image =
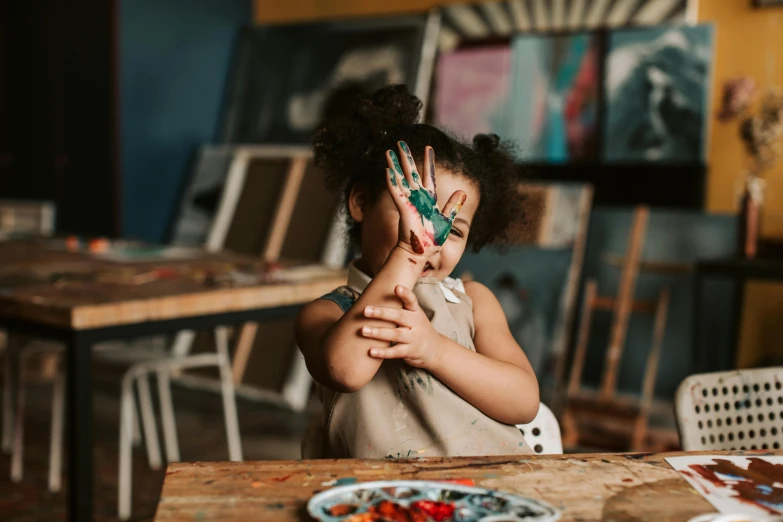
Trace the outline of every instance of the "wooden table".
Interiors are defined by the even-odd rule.
[[[92,521],[92,455],[91,348],[95,343],[191,329],[195,330],[289,316],[302,305],[345,283],[345,272],[322,267],[306,270],[296,268],[276,270],[254,259],[232,255],[190,250],[184,257],[150,260],[118,261],[81,251],[68,251],[61,240],[13,240],[0,243],[0,330],[61,341],[66,344],[68,431],[68,470],[69,520],[83,522]]]
[[[700,260],[695,264],[693,276],[692,348],[694,372],[728,371],[737,367],[736,358],[740,332],[740,323],[742,319],[745,293],[745,286],[748,281],[783,281],[783,261],[779,259],[763,259],[728,258],[726,259]],[[704,333],[702,311],[703,292],[705,279],[722,279],[731,282],[730,313],[728,320],[729,329],[727,345],[703,342]]]
[[[462,458],[399,461],[345,460],[194,463],[175,463],[168,466],[155,522],[165,522],[201,520],[286,522],[311,520],[306,513],[306,503],[315,493],[326,489],[340,479],[360,482],[391,479],[422,480],[472,479],[477,486],[523,495],[548,502],[562,512],[562,521],[685,521],[697,515],[715,511],[709,503],[664,461],[664,457],[682,455],[683,453],[662,454],[614,454]],[[783,452],[704,452],[712,455],[783,455]]]

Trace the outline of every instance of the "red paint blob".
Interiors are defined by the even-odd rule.
[[[410,240],[411,246],[416,254],[424,254],[424,249],[418,237],[415,232],[411,230],[410,235]]]

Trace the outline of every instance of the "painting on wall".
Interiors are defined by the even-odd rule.
[[[371,91],[388,84],[405,83],[422,101],[426,99],[436,50],[439,15],[434,13],[398,18],[248,27],[241,34],[233,72],[230,76],[222,137],[223,141],[232,143],[309,144],[312,131],[317,126],[333,91],[349,86]]]
[[[709,93],[713,55],[714,29],[712,25],[705,24],[694,26],[674,26],[633,29],[611,32],[608,40],[605,72],[603,155],[605,160],[623,162],[679,162],[700,161],[704,158],[709,116],[708,111]]]
[[[520,159],[537,162],[563,162],[593,159],[597,152],[597,125],[600,67],[599,39],[596,33],[547,36],[527,35],[515,37],[512,44],[512,67],[513,73],[506,135],[518,143]]]
[[[507,46],[498,46],[459,50],[443,54],[438,58],[435,95],[435,112],[434,117],[436,125],[446,129],[455,135],[470,139],[477,134],[496,134],[500,136],[506,136],[507,108],[511,74],[511,49]]]

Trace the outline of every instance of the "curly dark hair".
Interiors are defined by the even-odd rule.
[[[518,169],[511,156],[511,145],[500,141],[496,135],[476,135],[471,146],[433,126],[417,122],[423,104],[402,85],[391,85],[383,88],[370,95],[365,92],[355,93],[349,109],[325,119],[315,130],[313,138],[314,159],[317,166],[325,171],[329,189],[344,189],[345,204],[354,186],[363,189],[372,204],[386,189],[385,173],[386,165],[385,152],[390,149],[396,150],[397,141],[406,141],[417,163],[421,166],[425,147],[429,145],[435,150],[436,165],[460,174],[477,185],[480,199],[467,242],[476,252],[488,244],[505,242],[510,226],[523,219],[522,198],[519,189]],[[348,214],[349,233],[352,240],[359,243],[361,224],[353,221]]]

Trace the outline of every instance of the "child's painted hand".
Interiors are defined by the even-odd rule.
[[[438,207],[435,180],[435,166],[434,153],[431,147],[425,147],[425,169],[423,179],[418,174],[411,152],[405,142],[398,143],[402,159],[401,163],[393,150],[387,151],[387,186],[400,214],[398,244],[414,255],[423,256],[427,259],[439,250],[449,236],[455,217],[464,203],[467,196],[463,191],[455,191],[441,211]]]
[[[380,359],[402,359],[408,364],[415,367],[427,369],[432,367],[440,356],[440,335],[434,328],[424,312],[419,306],[416,297],[412,291],[404,286],[398,285],[395,289],[395,293],[403,302],[403,309],[399,309],[383,307],[366,307],[363,314],[367,317],[380,319],[396,324],[398,328],[381,328],[366,326],[362,327],[361,332],[364,337],[392,343],[389,348],[375,349],[370,350],[370,356]]]

